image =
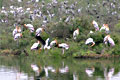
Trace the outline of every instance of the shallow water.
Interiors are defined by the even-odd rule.
[[[0,80],[120,80],[120,60],[118,59],[114,60],[116,59],[105,60],[97,59],[92,60],[90,59],[67,59],[53,58],[43,57],[45,58],[31,57],[26,57],[22,56],[20,57],[4,56],[0,56]],[[32,65],[38,66],[39,71],[34,72],[31,66]]]

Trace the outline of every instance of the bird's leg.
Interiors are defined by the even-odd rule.
[[[64,54],[64,49],[62,49],[62,54]]]

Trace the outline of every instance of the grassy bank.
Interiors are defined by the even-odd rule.
[[[92,56],[93,54],[93,57],[98,55],[98,58],[101,54],[113,55],[119,55],[120,53],[120,36],[119,38],[120,32],[120,23],[118,17],[116,21],[116,15],[112,15],[107,13],[107,11],[103,9],[102,5],[99,5],[99,7],[96,7],[97,10],[100,6],[101,7],[100,12],[97,14],[101,15],[105,15],[104,16],[100,16],[98,19],[93,11],[94,7],[91,6],[89,9],[90,10],[91,13],[86,12],[88,9],[81,9],[83,10],[79,13],[75,12],[75,13],[74,17],[70,12],[70,14],[66,14],[63,12],[60,13],[58,10],[60,6],[62,1],[59,1],[59,2],[55,9],[52,5],[52,7],[53,8],[49,9],[51,13],[55,13],[56,16],[48,23],[47,23],[45,28],[46,34],[41,36],[45,39],[49,36],[51,39],[52,40],[57,39],[59,43],[60,43],[64,42],[69,44],[70,46],[69,50],[66,50],[64,55],[60,54],[62,53],[62,50],[57,48],[56,47],[50,50],[39,52],[39,50],[37,51],[31,51],[30,48],[31,47],[33,43],[37,41],[30,33],[28,30],[26,30],[22,32],[23,36],[19,41],[19,44],[13,39],[12,32],[14,28],[13,24],[14,25],[16,22],[22,29],[24,23],[32,23],[35,28],[36,29],[42,25],[42,20],[44,19],[35,18],[34,22],[33,20],[32,22],[29,17],[30,14],[20,15],[18,13],[17,17],[10,13],[8,15],[2,14],[0,14],[0,18],[4,20],[5,19],[9,20],[8,21],[7,23],[0,23],[0,53],[3,54],[9,54],[24,53],[23,50],[25,49],[29,55],[32,54],[44,54],[42,55],[47,54],[50,56],[57,57],[61,56],[64,57],[72,56],[73,57],[88,56]],[[102,24],[107,23],[110,27],[110,34],[113,39],[115,42],[115,47],[106,46],[103,42],[103,40],[106,35],[107,34],[103,31],[104,32],[95,32],[94,28],[92,24],[91,25],[92,20],[96,20],[101,28]],[[35,3],[25,5],[26,1],[26,0],[25,1],[19,4],[16,1],[11,4],[10,4],[5,1],[3,2],[3,6],[5,6],[8,11],[10,5],[21,6],[25,9],[28,7],[30,7],[33,11],[34,9],[34,7],[33,7]],[[96,44],[96,45],[92,47],[85,45],[85,42],[87,38],[92,37],[94,40]],[[76,5],[75,10],[76,12],[78,8],[82,8],[86,6],[88,6],[89,5],[85,3],[87,2],[82,0]],[[74,41],[72,36],[73,32],[76,28],[79,28],[80,32],[79,36],[78,36],[76,41]],[[47,3],[52,2],[50,1],[46,2],[45,1],[45,5],[41,10],[44,15],[49,19],[47,12]],[[72,18],[68,21],[70,22],[65,22],[65,21],[69,15]],[[90,29],[96,33],[92,34],[89,34]],[[66,5],[70,6],[73,2],[72,0]],[[110,9],[110,8],[107,4],[106,6],[107,8],[111,10],[109,11],[114,11],[114,9]],[[41,1],[38,3],[37,4],[41,6]],[[93,3],[91,0],[90,4],[92,5]],[[110,18],[109,20],[109,16],[113,16]],[[98,3],[102,3],[101,1]],[[110,4],[112,2],[111,0]],[[116,11],[117,9],[117,8],[115,9]],[[61,20],[58,19],[61,18]]]

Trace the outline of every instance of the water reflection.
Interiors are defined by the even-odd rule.
[[[7,57],[1,58],[0,56],[0,80],[120,80],[120,64],[119,62],[120,60],[84,60],[78,59],[80,60],[70,59],[57,59],[49,58],[51,59],[46,58],[42,59],[33,59],[28,57],[28,58],[21,57],[19,58],[14,57],[14,58]]]
[[[28,77],[28,74],[23,72],[19,72],[16,68],[10,67],[12,68],[8,68],[4,66],[0,66],[0,80],[29,80],[27,79],[32,80],[35,78],[32,76]]]

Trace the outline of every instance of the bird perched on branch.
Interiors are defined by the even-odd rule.
[[[96,21],[94,20],[93,19],[92,23],[96,31],[99,31],[99,27]]]
[[[36,34],[35,38],[39,41],[40,41],[42,45],[41,49],[43,49],[46,43],[45,44],[45,40],[43,40],[43,38],[39,35],[45,30],[43,28],[39,28],[36,30]]]
[[[73,39],[76,40],[76,39],[79,34],[79,28],[77,28],[73,33]]]
[[[105,35],[104,42],[106,44],[108,44],[109,43],[111,47],[114,46],[115,46],[115,42],[114,41],[110,36],[111,35],[107,35],[106,37]]]
[[[95,43],[92,38],[88,38],[85,43],[87,45],[92,44],[91,47],[95,45]]]
[[[32,24],[24,24],[24,27],[29,29],[31,33],[34,32],[34,28]]]

